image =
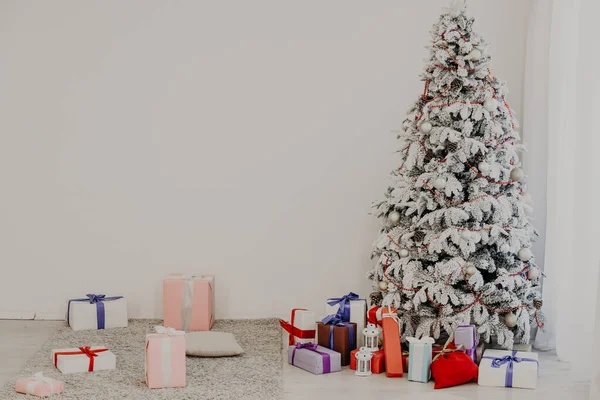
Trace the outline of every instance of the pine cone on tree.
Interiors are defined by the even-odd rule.
[[[419,231],[415,231],[413,238],[414,241],[417,242],[422,242],[425,238],[425,232],[418,230]]]
[[[381,304],[383,300],[383,296],[381,292],[372,292],[369,296],[369,302],[371,307],[381,305]]]
[[[453,142],[449,142],[446,146],[446,149],[450,152],[456,152],[458,148],[458,144]]]
[[[534,299],[533,302],[534,307],[539,310],[543,307],[543,300],[539,299]]]

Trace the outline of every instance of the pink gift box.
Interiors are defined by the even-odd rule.
[[[153,389],[158,388],[180,388],[186,386],[186,343],[184,331],[176,331],[170,328],[158,327],[163,329],[167,333],[148,334],[146,337],[146,382],[149,388]]]
[[[47,397],[53,394],[58,394],[63,392],[64,388],[63,382],[45,377],[40,372],[33,375],[33,377],[17,380],[15,390],[19,393],[33,395],[39,397]]]
[[[164,326],[186,331],[206,331],[210,330],[214,322],[214,311],[215,303],[214,301],[215,279],[214,275],[196,275],[170,274],[163,282]]]

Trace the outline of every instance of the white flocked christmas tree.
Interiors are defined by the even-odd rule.
[[[424,92],[409,111],[400,133],[399,166],[392,174],[392,182],[383,200],[375,204],[375,213],[382,221],[381,233],[374,245],[372,256],[377,262],[368,275],[377,291],[371,294],[371,302],[397,308],[403,337],[441,336],[443,332],[449,333],[465,321],[476,325],[480,338],[488,342],[494,335],[500,345],[510,349],[514,343],[529,343],[532,326],[543,326],[542,303],[540,285],[542,274],[536,265],[530,249],[536,234],[529,217],[531,201],[524,183],[519,154],[522,148],[513,111],[507,103],[505,85],[492,74],[486,42],[473,30],[474,19],[467,16],[464,1],[456,1],[454,6],[433,26],[429,60],[422,75]]]

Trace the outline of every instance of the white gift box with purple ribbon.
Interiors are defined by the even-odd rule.
[[[329,298],[326,303],[325,312],[326,316],[334,315],[338,315],[343,322],[351,322],[356,324],[356,329],[358,333],[357,338],[356,348],[364,347],[364,338],[362,334],[363,331],[366,326],[366,316],[367,308],[365,299],[360,299],[358,295],[352,292],[351,292],[346,295],[339,298]]]
[[[87,294],[85,298],[70,299],[68,303],[67,321],[73,330],[90,330],[115,328],[128,326],[127,301],[121,296],[116,296],[110,297],[103,294]]]
[[[465,352],[476,364],[478,363],[477,352],[477,338],[476,329],[475,325],[461,325],[456,328],[454,335],[454,343],[457,348],[462,345],[465,350]]]
[[[538,354],[530,352],[507,351],[501,350],[485,350],[479,366],[478,385],[483,386],[508,387],[518,388],[535,389],[537,384],[538,368]]]
[[[298,343],[294,346],[288,346],[288,363],[305,370],[314,374],[323,374],[341,371],[341,357],[340,353],[312,343]]]

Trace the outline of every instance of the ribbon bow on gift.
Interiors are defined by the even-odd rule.
[[[353,300],[359,300],[359,296],[352,292],[351,292],[346,295],[338,298],[328,298],[327,305],[334,306],[339,303],[339,308],[337,313],[341,318],[342,320],[347,322],[350,321],[350,302]]]
[[[453,342],[454,338],[454,333],[451,333],[448,339],[439,353],[433,358],[432,363],[438,359],[441,356],[445,354],[456,352],[461,352],[465,353],[465,350],[463,344],[459,345],[455,348],[448,349],[447,347]]]
[[[343,320],[339,313],[334,315],[330,315],[326,317],[321,322],[326,325],[330,325],[329,343],[328,347],[333,350],[334,346],[334,342],[333,338],[334,332],[334,326],[347,326],[349,329],[349,340],[350,350],[354,350],[356,347],[355,340],[354,325]]]
[[[512,351],[512,355],[507,355],[503,357],[497,357],[485,356],[481,358],[493,360],[491,364],[492,368],[501,368],[504,364],[508,364],[506,372],[505,381],[505,387],[512,387],[513,381],[513,371],[514,373],[513,364],[514,362],[518,363],[523,362],[534,362],[539,365],[538,361],[534,359],[521,357],[516,357],[517,351]]]
[[[292,365],[294,365],[294,362],[296,351],[300,349],[305,349],[319,354],[322,356],[323,368],[323,373],[329,373],[331,370],[330,354],[324,352],[318,351],[318,345],[313,343],[297,343],[293,351],[292,356]]]
[[[87,298],[74,299],[69,300],[68,304],[67,319],[67,323],[69,323],[70,317],[70,306],[72,301],[81,302],[85,302],[89,301],[90,304],[96,304],[97,316],[97,321],[98,329],[105,329],[105,310],[103,301],[117,300],[123,298],[122,296],[107,297],[103,294],[86,294]]]
[[[37,384],[42,383],[48,383],[50,386],[50,393],[53,394],[54,392],[54,380],[43,376],[43,372],[37,372],[33,374],[32,379],[34,379],[34,381],[30,381],[27,385],[26,390],[27,394],[34,394]]]
[[[161,326],[155,326],[155,330],[157,334],[161,334],[169,336],[176,336],[185,335],[184,331],[175,330],[174,328]]]

